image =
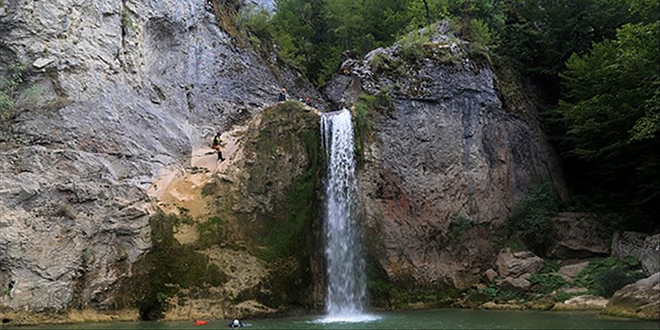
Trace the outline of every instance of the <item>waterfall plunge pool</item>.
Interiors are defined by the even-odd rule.
[[[384,312],[371,314],[379,319],[366,322],[350,322],[328,323],[318,322],[325,316],[315,316],[271,319],[249,320],[242,320],[246,325],[245,329],[514,329],[656,329],[660,326],[658,322],[633,320],[609,317],[601,315],[596,312],[489,311],[484,310],[441,309],[437,310],[427,310]],[[33,330],[37,329],[70,330],[74,329],[78,330],[153,329],[227,329],[229,320],[210,320],[208,325],[200,326],[194,326],[194,320],[188,322],[150,322],[55,325],[11,327],[2,327],[7,329]]]

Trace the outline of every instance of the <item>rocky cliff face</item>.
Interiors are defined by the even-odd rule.
[[[355,108],[356,118],[365,117],[367,124],[362,125],[364,140],[364,161],[360,176],[361,197],[365,210],[365,230],[370,242],[371,259],[386,273],[388,280],[410,288],[467,287],[479,281],[480,274],[494,264],[497,254],[494,230],[502,224],[515,202],[524,196],[530,184],[536,181],[551,181],[561,194],[566,194],[558,159],[542,133],[533,108],[527,107],[513,111],[504,107],[497,86],[499,79],[486,62],[471,60],[464,50],[465,44],[455,38],[448,37],[446,27],[441,25],[430,40],[418,46],[420,54],[413,53],[409,47],[399,45],[370,52],[364,60],[347,60],[342,67],[344,74],[329,85],[328,95],[337,106],[351,106],[363,103]],[[360,98],[362,92],[373,96]]]
[[[87,307],[106,309],[117,307],[118,282],[132,275],[133,266],[152,246],[149,219],[154,210],[146,191],[166,169],[189,167],[192,149],[206,147],[212,133],[249,118],[274,100],[279,86],[284,85],[291,91],[315,95],[291,70],[274,68],[249,51],[236,47],[231,36],[218,27],[216,14],[219,2],[193,1],[87,1],[67,0],[45,1],[10,0],[0,2],[0,77],[7,80],[11,65],[25,66],[24,81],[13,92],[16,106],[2,109],[4,119],[0,134],[0,306],[13,310],[50,311]]]

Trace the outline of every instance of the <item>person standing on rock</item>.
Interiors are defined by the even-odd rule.
[[[284,88],[282,88],[278,96],[278,102],[286,101],[286,89]]]
[[[225,160],[223,157],[221,149],[221,133],[219,132],[217,132],[213,138],[212,143],[212,148],[217,151],[218,158],[221,162]]]

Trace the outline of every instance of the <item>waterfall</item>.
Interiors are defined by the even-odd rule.
[[[326,248],[327,269],[326,322],[339,322],[364,321],[367,316],[363,314],[366,285],[365,266],[361,251],[361,242],[357,219],[357,208],[358,194],[356,174],[356,162],[354,152],[353,130],[351,114],[347,109],[335,112],[326,113],[321,116],[321,133],[328,163],[325,184],[326,200],[324,218],[324,225]]]

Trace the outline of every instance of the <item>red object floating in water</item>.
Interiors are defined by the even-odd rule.
[[[207,321],[201,320],[197,320],[196,322],[195,320],[195,325],[198,326],[203,325],[207,325],[208,323]]]

